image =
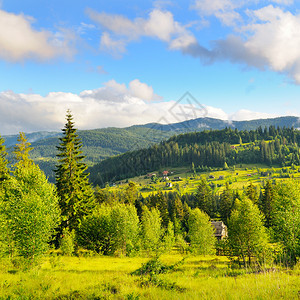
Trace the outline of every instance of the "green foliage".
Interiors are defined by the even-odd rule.
[[[21,256],[29,260],[33,261],[48,249],[48,243],[51,239],[55,228],[59,222],[60,212],[54,186],[50,185],[45,176],[38,166],[32,164],[25,167],[20,163],[14,173],[15,176],[3,184],[4,194],[1,203],[1,215],[5,222],[4,224],[13,244],[13,250],[16,250],[16,254]]]
[[[196,254],[211,254],[215,253],[215,246],[216,240],[214,234],[214,230],[212,226],[208,215],[200,210],[201,209],[197,208],[190,211],[188,222],[188,236],[190,243],[191,251]]]
[[[175,270],[184,263],[185,259],[185,258],[175,263],[176,264],[169,265],[162,263],[158,256],[155,256],[155,257],[151,259],[147,262],[143,264],[142,265],[142,266],[130,274],[133,275],[154,275],[163,274]]]
[[[198,208],[203,211],[210,216],[212,216],[213,212],[213,208],[212,199],[213,197],[211,188],[208,184],[207,180],[203,177],[202,177],[197,189],[197,191],[195,195],[195,203]]]
[[[102,206],[95,209],[93,213],[85,217],[80,226],[77,232],[76,238],[79,245],[87,249],[101,253],[111,255],[116,254],[127,255],[134,254],[138,247],[139,221],[135,207],[128,205],[121,204],[110,207],[102,205]]]
[[[153,251],[157,252],[160,249],[161,245],[161,239],[163,231],[162,230],[161,223],[161,219],[159,211],[155,208],[151,208],[151,210],[149,210],[146,205],[143,209],[141,220],[141,234],[142,248],[149,251]]]
[[[6,158],[7,154],[5,145],[4,144],[4,139],[1,138],[1,135],[0,138],[0,184],[6,179],[7,179],[9,175],[9,171],[7,165],[8,163]],[[1,194],[1,190],[0,192]]]
[[[89,213],[94,208],[94,196],[93,191],[89,183],[88,178],[89,174],[85,172],[87,167],[82,161],[84,157],[81,150],[82,144],[76,132],[70,111],[67,111],[67,121],[63,130],[63,137],[60,138],[60,144],[57,148],[59,152],[57,155],[59,159],[56,171],[56,185],[59,198],[59,202],[61,209],[62,219],[61,230],[68,227],[70,231],[77,229],[83,217]]]
[[[226,224],[231,214],[232,210],[234,206],[235,200],[235,195],[231,188],[230,189],[229,184],[230,183],[226,182],[226,186],[220,196],[220,213],[222,221]]]
[[[299,147],[300,141],[300,132],[292,128],[275,128],[271,127],[264,131],[260,128],[249,131],[244,130],[240,131],[227,128],[220,130],[208,130],[183,134],[172,137],[168,140],[152,146],[148,148],[125,153],[108,159],[94,166],[90,169],[91,175],[91,181],[95,184],[101,185],[108,181],[120,180],[141,175],[154,170],[165,168],[194,165],[194,170],[200,171],[207,170],[209,167],[228,168],[228,165],[234,165],[244,163],[262,163],[270,165],[277,164],[291,165],[300,163]],[[241,138],[243,142],[242,146],[234,146],[240,142]]]
[[[244,198],[236,203],[236,209],[232,213],[228,223],[228,244],[231,256],[237,256],[240,262],[240,259],[245,266],[250,265],[254,262],[264,263],[269,254],[268,240],[268,236],[263,225],[263,216],[256,205],[252,201],[247,198]]]
[[[62,234],[60,241],[60,249],[63,255],[68,256],[72,256],[74,252],[75,247],[74,245],[74,241],[75,235],[74,231],[71,232],[67,229],[69,228],[64,228]]]
[[[274,198],[273,193],[274,195],[272,184],[270,180],[269,179],[264,187],[264,190],[262,194],[262,196],[259,202],[259,206],[265,217],[265,223],[266,227],[270,227],[271,223],[272,208],[273,196]]]
[[[283,183],[277,185],[274,190],[274,199],[272,205],[272,230],[276,240],[282,244],[283,248],[283,254],[281,258],[283,262],[292,265],[296,264],[300,257],[300,186],[299,182],[290,180]]]
[[[27,167],[33,163],[29,156],[29,152],[33,149],[32,148],[28,146],[32,145],[27,141],[25,134],[22,132],[20,132],[20,134],[17,140],[18,140],[19,144],[16,144],[14,152],[15,157],[17,161],[17,166],[26,168]]]
[[[163,245],[164,253],[167,253],[171,251],[175,243],[174,226],[172,222],[170,221],[166,230],[165,231],[163,238]]]

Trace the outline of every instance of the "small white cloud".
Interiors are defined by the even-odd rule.
[[[115,40],[112,38],[108,32],[104,32],[101,37],[100,44],[100,49],[108,52],[114,56],[118,57],[120,54],[126,52],[126,44],[124,41],[120,40]]]

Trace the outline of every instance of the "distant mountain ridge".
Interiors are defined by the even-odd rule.
[[[179,133],[183,133],[197,131],[207,130],[211,129],[216,130],[225,129],[223,128],[229,127],[240,130],[255,130],[260,126],[264,128],[266,126],[285,127],[289,127],[300,128],[300,118],[293,116],[289,116],[285,117],[280,117],[274,118],[260,119],[241,121],[232,121],[210,118],[200,118],[184,121],[179,123],[169,124],[165,124],[151,123],[143,125],[135,125],[137,126],[158,129],[164,131],[171,131]]]
[[[220,130],[228,127],[235,128],[239,130],[254,130],[261,126],[262,128],[271,126],[280,127],[289,127],[300,128],[300,121],[298,117],[289,116],[276,118],[251,120],[249,121],[232,121],[232,122],[211,118],[200,118],[172,124],[166,124],[150,123],[142,125],[135,125],[125,128],[116,128],[114,127],[90,130],[78,130],[78,136],[82,139],[83,147],[83,153],[86,157],[85,162],[90,166],[110,157],[130,151],[149,147],[154,144],[158,143],[175,135],[191,132],[197,132],[205,130]],[[55,165],[57,151],[56,147],[59,143],[60,132],[44,132],[27,133],[26,136],[34,149],[31,153],[31,157],[37,162],[52,182],[54,179],[53,169]],[[3,137],[9,153],[9,160],[14,161],[11,154],[13,147],[17,142],[18,135],[8,135]]]
[[[263,127],[267,126],[300,128],[300,118],[293,116],[282,117],[241,121],[231,121],[205,117],[206,118],[199,118],[176,123],[167,124],[149,123],[142,125],[135,125],[123,128],[112,127],[89,130],[78,130],[79,135],[83,138],[92,134],[90,133],[97,133],[102,134],[107,133],[112,134],[112,136],[121,134],[126,131],[131,133],[137,137],[143,136],[142,137],[146,138],[147,131],[142,129],[151,129],[156,131],[171,132],[174,134],[213,129],[214,130],[219,130],[228,127],[240,130],[256,130],[259,126]],[[62,134],[59,132],[55,132],[39,131],[41,132],[26,133],[26,137],[30,143],[36,143],[41,144],[43,140],[59,137]],[[5,143],[7,147],[15,145],[17,141],[18,135],[4,135]],[[167,138],[170,134],[166,134],[162,137]],[[159,139],[159,133],[156,138]],[[153,137],[153,134],[149,135]]]

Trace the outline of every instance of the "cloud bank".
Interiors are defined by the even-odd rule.
[[[135,79],[127,85],[112,80],[106,83],[101,88],[93,90],[86,90],[78,94],[58,92],[49,93],[46,97],[36,94],[18,94],[11,91],[0,92],[0,121],[1,135],[14,134],[20,131],[28,132],[41,131],[58,131],[64,126],[66,110],[71,108],[77,128],[82,129],[91,129],[107,127],[125,127],[137,124],[142,124],[155,122],[168,123],[173,123],[206,116],[226,120],[234,120],[256,119],[262,117],[274,117],[273,115],[243,110],[238,111],[231,115],[226,113],[222,109],[204,105],[200,109],[195,103],[191,103],[171,101],[167,102],[161,101],[161,97],[154,93],[152,87]]]

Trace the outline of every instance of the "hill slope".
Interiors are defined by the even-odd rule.
[[[80,130],[78,133],[84,145],[83,152],[86,157],[85,162],[90,166],[112,156],[124,153],[132,150],[150,147],[152,145],[167,139],[176,134],[191,132],[200,132],[207,129],[220,130],[228,127],[240,130],[252,130],[257,129],[260,125],[263,129],[266,126],[285,127],[291,127],[300,128],[299,118],[295,117],[281,117],[279,118],[254,120],[250,121],[234,121],[230,122],[211,118],[201,118],[173,124],[161,124],[153,123],[142,125],[137,125],[125,128],[109,128],[90,130]],[[56,147],[59,142],[58,137],[62,134],[58,132],[37,132],[27,134],[28,139],[34,149],[31,153],[32,158],[39,164],[51,181],[55,179],[52,171],[55,165],[57,152]],[[9,158],[11,162],[13,160],[11,153],[13,145],[17,143],[17,135],[11,135],[9,136],[3,136],[7,147],[10,153]]]
[[[155,170],[161,170],[165,168],[194,165],[196,169],[200,170],[208,167],[223,167],[227,165],[234,165],[244,163],[263,163],[269,165],[278,165],[285,166],[295,164],[300,165],[300,149],[297,144],[300,144],[300,131],[294,129],[284,128],[283,129],[272,126],[268,129],[246,130],[240,131],[229,128],[221,130],[212,130],[182,134],[172,137],[168,140],[148,148],[125,153],[121,155],[110,158],[90,168],[91,180],[94,184],[102,185],[107,182],[133,177],[138,175],[142,175]]]

